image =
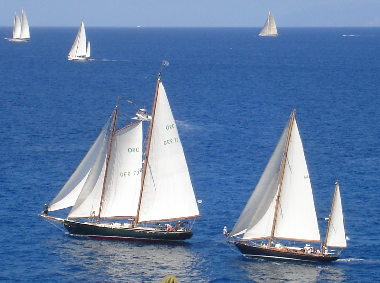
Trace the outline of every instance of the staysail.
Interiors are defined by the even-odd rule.
[[[297,125],[293,112],[271,158],[268,163],[260,180],[246,206],[230,234],[230,237],[241,235],[243,240],[251,240],[270,237],[295,240],[320,241],[320,237],[310,181],[302,144]]]
[[[330,214],[329,218],[328,227],[326,235],[325,244],[326,247],[332,247],[345,248],[347,247],[343,215],[341,200],[339,187],[339,183],[336,181],[334,196]]]
[[[138,222],[143,222],[187,218],[199,216],[199,212],[190,178],[186,161],[181,142],[178,133],[176,124],[162,83],[159,80],[156,92],[155,105],[153,109],[150,133],[150,142],[148,142],[147,156],[145,162],[145,172],[142,191],[141,202],[137,219]]]
[[[271,12],[269,10],[269,14],[266,22],[264,26],[259,35],[260,36],[277,36],[278,34],[278,33],[275,22],[274,18]]]

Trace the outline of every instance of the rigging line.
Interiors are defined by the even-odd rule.
[[[155,189],[156,192],[156,187],[152,172],[151,167],[149,163],[149,160],[147,164],[147,165],[149,169],[150,174],[152,178],[153,185]]]
[[[50,224],[54,226],[65,233],[67,233],[67,232],[59,227],[53,222],[48,220],[49,219],[44,218],[44,220],[48,222]]]

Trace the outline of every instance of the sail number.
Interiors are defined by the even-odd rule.
[[[175,138],[173,139],[169,139],[164,141],[164,145],[170,145],[168,144],[178,143],[179,142],[179,138]]]
[[[175,128],[175,124],[169,124],[171,125],[166,125],[166,130],[170,130]]]
[[[123,177],[136,176],[140,174],[140,171],[138,170],[136,171],[122,172],[120,173],[120,177]]]
[[[139,148],[138,147],[136,148],[128,148],[128,153],[139,152]]]

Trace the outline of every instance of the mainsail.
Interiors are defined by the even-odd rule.
[[[158,88],[156,92],[156,101],[152,115],[150,134],[150,141],[148,145],[147,156],[145,162],[145,173],[143,183],[141,201],[138,218],[138,222],[147,222],[151,221],[187,218],[199,216],[199,213],[189,174],[187,165],[182,146],[178,133],[176,124],[162,83],[158,80]]]
[[[343,214],[341,200],[339,187],[339,183],[336,181],[335,191],[333,201],[329,218],[328,227],[326,235],[325,244],[326,247],[331,247],[346,248],[347,246],[345,232]]]
[[[271,12],[269,10],[269,14],[266,22],[264,26],[259,35],[260,36],[277,36],[278,34],[274,18]]]
[[[297,125],[293,112],[271,158],[268,163],[264,172],[256,188],[231,233],[230,237],[241,235],[243,240],[251,240],[263,238],[278,238],[303,241],[320,241],[320,237],[310,181],[302,144]]]
[[[20,38],[26,40],[30,38],[29,26],[28,21],[26,15],[24,11],[24,9],[22,9],[22,20],[21,29]]]
[[[73,44],[68,55],[68,59],[71,60],[82,60],[88,58],[90,54],[90,50],[88,48],[88,52],[87,53],[86,44],[86,35],[85,31],[84,22],[82,21],[79,29]],[[89,44],[88,47],[89,48]]]

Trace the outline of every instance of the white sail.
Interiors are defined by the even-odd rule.
[[[243,239],[253,239],[267,237],[271,235],[272,226],[274,214],[274,202],[278,189],[280,169],[286,145],[286,140],[290,123],[288,122],[276,147],[254,191],[230,234],[230,237],[245,233]]]
[[[330,247],[338,247],[343,248],[347,247],[343,215],[341,200],[339,186],[338,182],[336,185],[333,202],[330,214],[329,221],[328,230],[326,235],[325,246]]]
[[[159,220],[176,219],[199,216],[199,213],[190,178],[186,161],[174,118],[163,86],[161,82],[159,82],[155,111],[152,115],[152,128],[150,145],[146,168],[140,211],[137,221],[144,222]]]
[[[30,38],[29,26],[28,21],[26,15],[24,11],[24,9],[22,9],[22,22],[21,29],[20,38],[26,40]]]
[[[106,167],[107,150],[109,145],[109,136],[99,152],[95,162],[89,173],[88,177],[77,199],[68,216],[68,218],[85,217],[94,217],[99,215],[100,203],[104,180]]]
[[[90,45],[90,41],[88,41],[87,44],[86,54],[86,58],[89,58],[91,54]]]
[[[98,155],[101,149],[104,145],[107,131],[109,124],[109,120],[104,127],[96,140],[75,171],[57,195],[52,201],[49,205],[49,211],[53,211],[63,209],[74,205],[84,185],[90,171],[93,166]]]
[[[272,236],[272,232],[274,220],[276,218],[273,237],[298,240],[319,241],[320,238],[310,181],[301,140],[296,121],[292,122],[293,114],[288,122],[272,156],[268,163],[258,184],[242,213],[230,234],[230,238],[236,236],[243,234],[242,239],[247,240],[252,240],[262,238],[268,238]],[[277,212],[277,217],[275,217],[276,202],[280,186],[281,190]],[[291,135],[290,136],[288,150],[286,151],[289,130]],[[284,167],[283,177],[281,182],[281,174]]]
[[[269,14],[266,22],[264,26],[259,35],[260,36],[277,36],[278,34],[274,18],[271,12],[269,10]]]
[[[295,118],[294,120],[287,155],[281,194],[279,198],[279,207],[278,211],[274,237],[279,238],[313,241],[320,241],[320,236],[315,208],[310,180],[302,143]]]
[[[13,39],[19,39],[21,35],[21,22],[19,17],[15,11],[14,25],[13,30]]]
[[[74,60],[85,59],[86,57],[86,38],[85,29],[83,21],[82,21],[79,29],[73,44],[68,55],[68,59],[70,60]]]
[[[136,216],[141,186],[142,147],[142,120],[135,123],[116,132],[113,138],[112,143],[111,155],[108,167],[108,171],[106,184],[101,211],[101,217],[132,217]]]

